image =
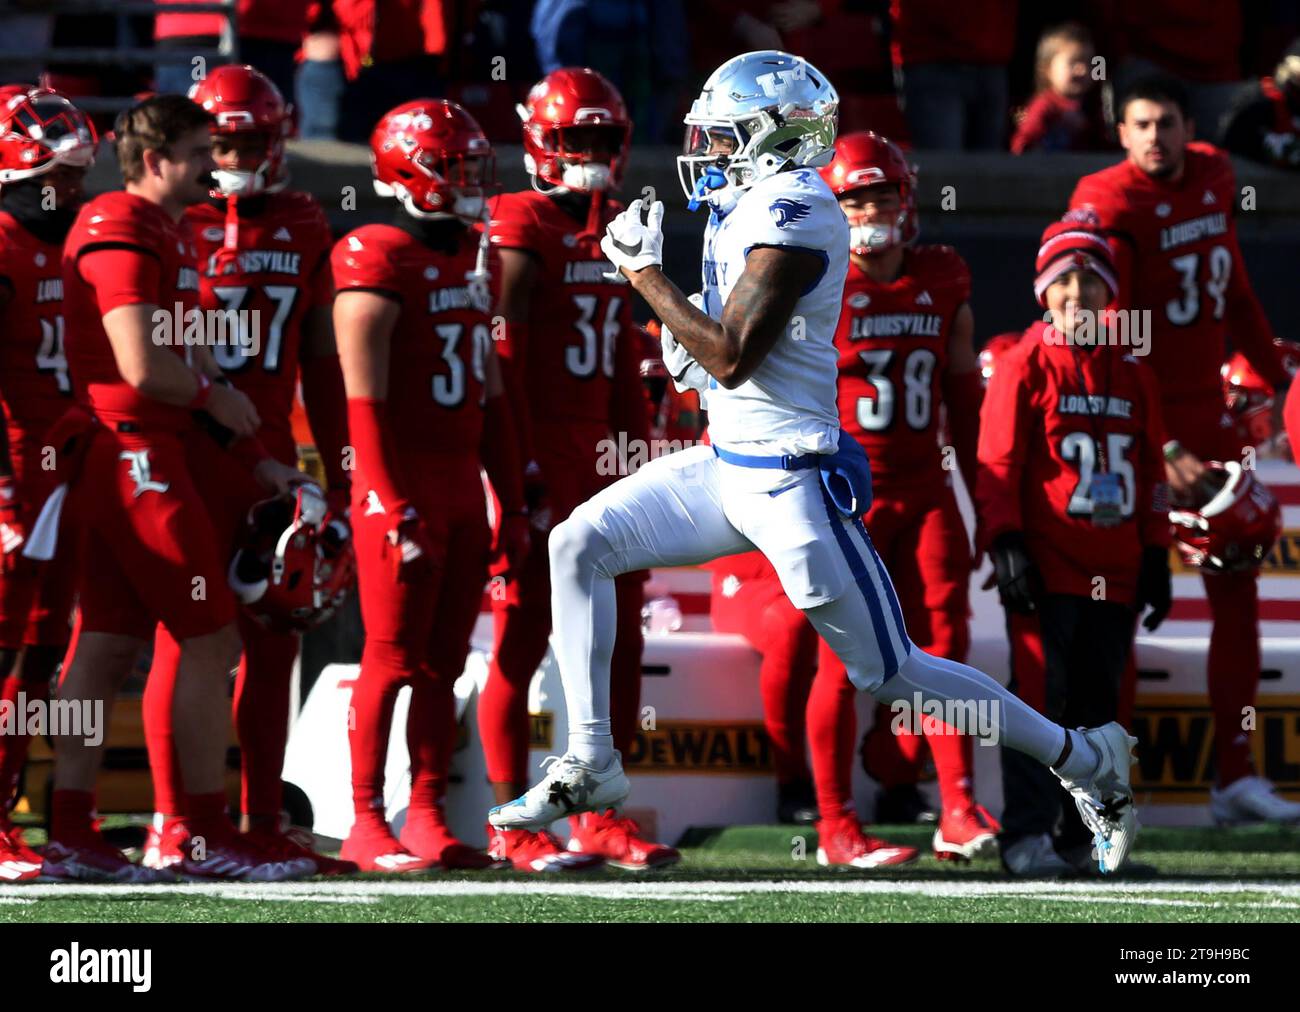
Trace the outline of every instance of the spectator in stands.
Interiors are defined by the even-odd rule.
[[[1244,87],[1222,120],[1220,144],[1232,153],[1265,164],[1293,170],[1300,169],[1300,39],[1290,47],[1272,75]]]
[[[293,96],[296,56],[306,30],[308,0],[237,0],[236,13],[238,52],[227,61],[250,64],[270,78],[284,96]],[[159,50],[183,54],[198,50],[217,48],[226,17],[218,13],[165,12],[155,15],[154,39]],[[159,92],[185,94],[203,73],[190,62],[175,64],[159,64],[154,85]],[[197,3],[203,0],[172,0],[179,3]]]
[[[531,25],[540,69],[544,75],[562,67],[590,67],[608,78],[623,94],[634,124],[634,143],[657,143],[665,141],[671,123],[672,141],[680,140],[681,89],[688,72],[686,25],[681,0],[539,0],[533,10]]]
[[[1174,75],[1188,84],[1189,114],[1201,136],[1213,137],[1221,118],[1243,83],[1240,55],[1244,36],[1244,4],[1214,0],[1112,0],[1106,39],[1118,65],[1113,76],[1116,95],[1123,94],[1136,80],[1158,73]]]
[[[342,60],[338,25],[331,3],[315,0],[308,7],[307,32],[302,42],[301,62],[298,68],[295,88],[299,136],[304,139],[335,139],[338,135],[340,105],[346,82]]]
[[[1094,76],[1095,50],[1091,35],[1083,26],[1071,23],[1046,31],[1039,41],[1036,58],[1037,93],[1022,113],[1011,142],[1012,153],[1098,150],[1108,146],[1097,80]]]
[[[904,109],[913,144],[917,149],[948,150],[1001,150],[1005,148],[1008,116],[1008,84],[1006,67],[1014,48],[1019,0],[891,0],[891,15],[893,30],[892,53],[896,76],[901,76]]]
[[[442,96],[446,75],[444,62],[462,5],[436,0],[333,0],[333,12],[339,28],[340,53],[347,81],[341,102],[338,125],[340,139],[358,142],[366,141],[380,116],[396,104],[425,96]]]

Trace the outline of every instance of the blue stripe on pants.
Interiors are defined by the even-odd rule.
[[[879,645],[885,669],[884,680],[892,677],[898,670],[899,662],[894,650],[878,595],[873,585],[861,555],[845,527],[844,519],[823,490],[823,498],[835,537],[848,563],[855,581],[868,607],[875,636]]]
[[[905,655],[910,655],[911,646],[910,639],[907,635],[900,605],[890,579],[881,559],[876,551],[863,522],[860,517],[854,521],[854,525],[860,534],[874,562],[880,582],[891,609],[897,627],[905,647]]]

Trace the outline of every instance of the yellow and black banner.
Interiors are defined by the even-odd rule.
[[[1139,799],[1164,804],[1196,804],[1208,801],[1209,791],[1215,782],[1214,717],[1205,694],[1139,696],[1135,708],[1131,731],[1138,739],[1138,762],[1134,769],[1134,787]],[[1274,782],[1281,794],[1300,800],[1300,696],[1260,696],[1253,715],[1242,715],[1243,732],[1249,741],[1257,773]]]
[[[758,722],[701,722],[659,721],[654,730],[639,730],[628,755],[623,756],[628,773],[657,773],[748,774],[770,776],[773,770],[770,741],[762,724]]]

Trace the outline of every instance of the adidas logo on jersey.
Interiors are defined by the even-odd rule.
[[[1203,205],[1211,205],[1216,203],[1216,199],[1214,193],[1207,189],[1204,194],[1202,200]]]
[[[291,236],[287,228],[282,225],[273,235],[273,240],[287,242],[292,241]]]
[[[933,301],[928,291],[922,291],[917,297],[915,301],[916,305],[933,305]]]

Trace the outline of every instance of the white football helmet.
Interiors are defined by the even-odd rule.
[[[733,205],[743,191],[755,183],[789,167],[823,167],[833,158],[838,118],[839,95],[826,77],[803,58],[775,50],[751,52],[732,58],[711,74],[687,116],[684,154],[678,158],[679,179],[693,210],[702,200],[721,210]],[[731,151],[710,153],[719,140],[732,144]]]

